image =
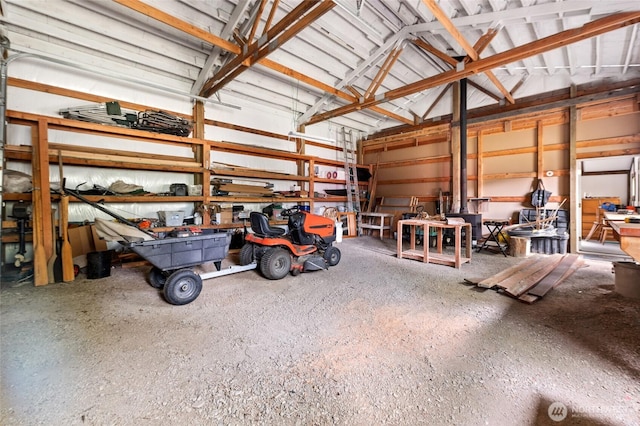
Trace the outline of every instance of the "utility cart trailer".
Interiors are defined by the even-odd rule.
[[[250,270],[256,268],[257,264],[253,262],[247,265],[239,266],[232,266],[221,270],[222,260],[227,256],[231,239],[231,234],[225,233],[213,233],[192,236],[176,237],[136,242],[120,241],[122,245],[129,248],[153,265],[149,275],[149,282],[154,288],[163,289],[164,296],[167,302],[176,305],[188,304],[197,298],[202,289],[202,280],[208,279]],[[216,268],[215,272],[197,273],[190,268],[212,261]]]

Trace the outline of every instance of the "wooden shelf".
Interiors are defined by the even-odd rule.
[[[313,178],[314,182],[319,183],[327,183],[334,184],[343,185],[345,184],[345,180],[335,179],[330,179],[324,178],[317,177]],[[368,183],[359,181],[359,183],[358,181],[359,186],[368,186]]]
[[[205,197],[199,196],[168,196],[150,195],[128,196],[125,195],[121,196],[85,195],[81,194],[85,198],[93,202],[118,203],[143,203],[186,202],[202,202]],[[70,200],[71,202],[78,201],[73,195],[69,194]]]
[[[308,182],[313,178],[307,176],[295,175],[247,169],[228,170],[226,169],[215,168],[211,170],[211,176],[218,176],[246,178],[254,179],[277,180],[305,181]]]
[[[307,197],[251,197],[229,196],[212,196],[204,198],[207,203],[215,202],[218,203],[232,203],[236,202],[241,203],[274,203],[272,202],[287,203],[310,202],[314,199]]]
[[[313,199],[314,201],[325,202],[347,202],[347,197],[345,196],[331,196],[327,197],[314,197]]]
[[[2,196],[3,201],[31,201],[32,199],[32,194],[30,193],[3,193]]]

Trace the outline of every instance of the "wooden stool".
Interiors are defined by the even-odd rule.
[[[604,244],[609,233],[612,229],[608,224],[606,220],[603,216],[602,209],[596,209],[596,219],[593,223],[592,227],[589,232],[585,240],[586,241],[590,240],[594,235],[598,238],[601,244]]]
[[[601,234],[600,235],[600,243],[603,244],[604,244],[606,240],[609,235],[609,233],[610,231],[612,236],[613,235],[613,231],[612,227],[608,226],[603,224],[600,229]]]

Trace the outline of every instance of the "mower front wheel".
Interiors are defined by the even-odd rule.
[[[265,277],[272,280],[278,280],[284,278],[289,272],[291,268],[291,257],[288,251],[282,248],[273,248],[264,253],[260,261],[260,270]]]
[[[240,264],[243,266],[248,265],[254,261],[254,245],[250,243],[245,243],[247,244],[244,244],[240,251],[239,258],[240,260]]]
[[[334,266],[338,264],[341,258],[341,253],[339,249],[337,247],[331,246],[325,250],[323,257],[327,262],[329,267],[330,266]]]

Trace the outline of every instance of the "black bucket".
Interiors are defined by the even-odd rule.
[[[106,250],[108,251],[94,252],[87,253],[87,279],[94,279],[106,277],[110,276],[111,266],[111,262],[113,250]]]

